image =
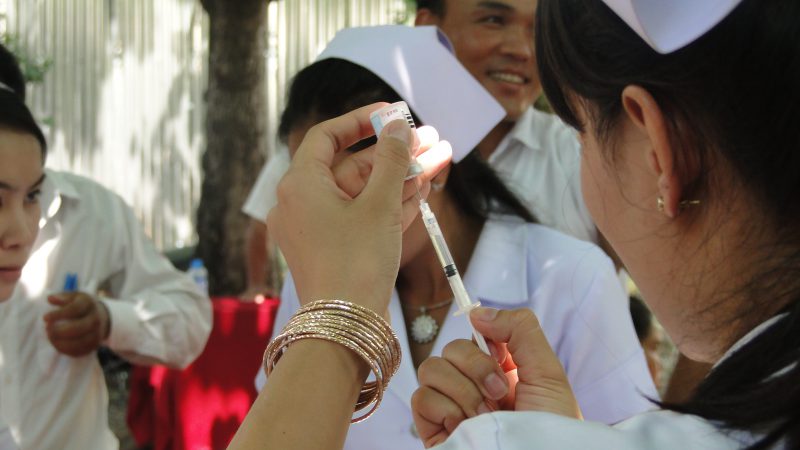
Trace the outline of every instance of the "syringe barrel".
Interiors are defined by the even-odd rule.
[[[422,215],[422,219],[430,237],[436,253],[443,268],[447,271],[448,266],[455,268],[455,264],[438,223],[429,206],[426,201],[420,201],[420,208]]]
[[[456,302],[458,307],[457,315],[467,313],[472,309],[481,305],[478,301],[473,302],[470,298],[468,294],[461,278],[456,272],[454,275],[447,277]]]

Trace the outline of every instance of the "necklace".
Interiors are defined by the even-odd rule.
[[[428,312],[448,306],[453,302],[452,298],[446,301],[427,306],[421,306],[419,307],[402,304],[404,308],[418,311],[419,315],[411,322],[411,337],[414,342],[420,344],[425,344],[431,342],[436,336],[439,330],[439,326],[434,318],[428,314]]]

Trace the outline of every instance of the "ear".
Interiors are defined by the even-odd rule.
[[[626,87],[622,93],[622,104],[628,119],[636,127],[640,134],[648,140],[646,160],[657,181],[657,188],[660,196],[664,202],[664,213],[671,218],[677,217],[681,200],[683,187],[681,174],[676,170],[676,150],[671,143],[668,130],[663,112],[651,94],[642,87],[632,85]],[[656,204],[655,198],[653,202],[654,208]]]
[[[439,25],[441,19],[428,8],[422,8],[417,11],[414,24],[415,26],[426,25]]]

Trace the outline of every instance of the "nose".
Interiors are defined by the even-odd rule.
[[[38,231],[36,219],[39,214],[32,214],[23,207],[19,207],[7,212],[2,219],[3,224],[0,224],[0,246],[4,250],[17,250],[31,246],[36,237]]]
[[[523,62],[532,61],[534,56],[534,39],[533,31],[527,27],[521,26],[514,26],[507,29],[504,37],[502,50],[504,54],[518,61]]]

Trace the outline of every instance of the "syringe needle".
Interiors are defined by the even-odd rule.
[[[422,198],[421,193],[419,187],[419,182],[418,178],[414,178],[413,181],[414,185],[416,189],[417,199],[422,202]]]

